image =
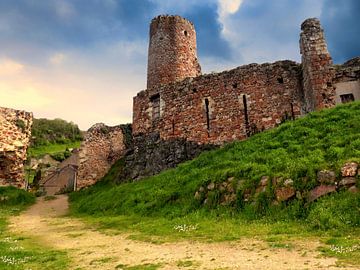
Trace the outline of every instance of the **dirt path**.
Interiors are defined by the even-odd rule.
[[[274,269],[278,270],[287,269],[339,269],[335,265],[336,260],[331,258],[323,258],[315,251],[319,243],[313,242],[294,243],[295,248],[291,250],[283,249],[269,249],[267,243],[247,239],[240,241],[228,243],[202,243],[183,241],[178,243],[154,244],[126,239],[126,235],[109,236],[88,228],[78,219],[62,216],[67,213],[68,205],[67,196],[58,196],[56,200],[48,201],[41,199],[27,211],[18,216],[11,219],[11,230],[16,233],[34,237],[43,243],[55,248],[68,251],[73,261],[72,269],[123,269],[118,265],[129,265],[160,264],[162,269],[240,269],[244,270],[253,269]],[[345,269],[355,269],[353,268],[341,268]]]

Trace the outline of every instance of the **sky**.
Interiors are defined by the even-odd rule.
[[[360,0],[190,0],[18,0],[0,0],[0,106],[32,111],[36,118],[60,118],[77,123],[82,130],[86,130],[95,123],[102,122],[108,125],[116,125],[132,122],[132,98],[141,90],[146,89],[146,77],[149,24],[152,18],[160,14],[181,15],[194,23],[197,33],[198,57],[204,73],[216,72],[233,68],[244,64],[270,62],[286,59],[300,62],[299,43],[300,25],[306,18],[315,17],[320,19],[325,32],[329,50],[336,64],[360,55]]]

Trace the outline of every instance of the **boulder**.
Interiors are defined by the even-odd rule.
[[[314,189],[309,192],[308,196],[307,201],[310,202],[314,201],[321,197],[325,195],[336,191],[336,186],[332,185],[321,185],[314,188]]]
[[[269,177],[267,176],[263,176],[260,181],[260,184],[258,185],[263,186],[267,186],[269,179]]]
[[[294,196],[295,196],[295,189],[292,187],[280,187],[275,190],[276,201],[277,200],[279,202],[286,201]]]
[[[336,180],[336,175],[334,171],[328,170],[322,170],[318,172],[317,177],[318,182],[319,182],[323,184],[334,184]]]
[[[292,187],[294,182],[293,181],[292,179],[286,179],[283,184],[285,187]]]
[[[344,164],[344,165],[341,169],[342,176],[345,177],[352,177],[356,176],[356,175],[358,168],[358,164],[355,162],[351,162]]]
[[[215,187],[215,183],[211,182],[207,187],[208,190],[213,190]]]
[[[339,183],[339,185],[340,187],[345,186],[351,186],[356,184],[357,179],[354,177],[345,177],[347,178],[343,178]]]

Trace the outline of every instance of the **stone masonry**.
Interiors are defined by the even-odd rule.
[[[176,139],[180,138],[200,144],[209,144],[220,145],[226,142],[245,139],[253,134],[276,126],[287,119],[293,119],[313,110],[335,106],[335,92],[332,82],[335,73],[330,55],[327,50],[323,32],[318,19],[308,19],[303,23],[300,43],[303,63],[299,64],[288,60],[271,63],[247,65],[219,73],[196,76],[196,72],[188,75],[185,71],[180,77],[187,77],[180,81],[176,77],[172,79],[161,70],[153,73],[153,59],[167,64],[169,70],[176,61],[172,58],[168,64],[166,58],[169,55],[183,59],[184,46],[191,46],[187,49],[196,56],[195,30],[189,32],[187,28],[188,37],[178,28],[168,28],[164,31],[164,23],[178,18],[178,16],[159,16],[152,21],[150,28],[150,42],[148,74],[148,82],[157,81],[146,90],[142,91],[134,98],[133,113],[133,133],[135,137],[157,132],[162,140]],[[173,45],[171,50],[161,46],[163,41],[181,35],[179,48]],[[194,66],[190,63],[182,62],[181,71],[194,70]],[[165,58],[152,53],[152,48],[162,48]],[[154,44],[154,34],[160,32],[162,39],[158,44]],[[193,25],[182,18],[180,26]],[[191,43],[184,43],[185,38],[191,39]]]
[[[182,80],[187,77],[195,77],[201,75],[201,68],[197,60],[196,37],[196,33],[193,24],[187,20],[179,16],[158,16],[152,20],[150,27],[150,38],[148,56],[148,73],[147,88],[153,88],[160,85]]]
[[[301,115],[302,97],[300,80],[301,68],[299,64],[291,61],[280,61],[272,64],[252,64],[221,73],[205,75],[194,78],[189,78],[180,82],[164,85],[154,89],[149,89],[141,92],[134,98],[133,119],[133,135],[148,134],[155,131],[159,132],[161,139],[167,140],[179,138],[185,138],[186,140],[202,144],[215,144],[219,145],[234,140],[244,139],[257,132],[274,127],[287,119],[292,119]],[[160,95],[160,107],[158,118],[154,114],[154,102],[152,97]]]
[[[335,70],[333,67],[332,59],[328,51],[326,42],[324,37],[324,33],[319,20],[315,18],[311,18],[304,21],[301,26],[300,43],[300,52],[302,55],[303,83],[303,89],[306,107],[306,111],[309,112],[320,109],[335,106],[335,89],[333,85],[333,81],[335,74]]]
[[[129,142],[127,142],[128,138],[126,135],[126,126],[122,125],[110,127],[100,123],[93,126],[88,130],[79,151],[79,164],[77,175],[77,183],[76,188],[80,189],[94,184],[103,177],[114,163],[125,155]]]
[[[26,152],[29,145],[31,134],[31,128],[33,120],[33,116],[32,113],[23,111],[0,107],[0,186],[6,186],[11,185],[20,188],[24,188],[25,186],[24,163],[27,157]]]
[[[186,150],[189,144],[191,149],[197,149],[196,145],[202,146],[209,145],[214,146],[237,140],[242,140],[258,132],[275,127],[284,121],[294,119],[312,111],[331,107],[338,103],[360,99],[360,82],[359,77],[360,61],[354,59],[335,69],[328,51],[323,30],[317,18],[306,19],[301,26],[300,43],[300,51],[302,55],[302,64],[286,60],[272,63],[244,65],[225,72],[201,75],[196,55],[196,33],[192,23],[178,16],[158,16],[152,20],[150,27],[150,37],[148,65],[147,89],[138,93],[133,99],[133,121],[134,151],[127,159],[127,170],[132,171],[131,178],[139,178],[156,173],[195,156],[198,151]],[[172,161],[168,163],[154,164],[153,160],[168,160]]]

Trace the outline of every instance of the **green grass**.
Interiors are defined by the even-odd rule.
[[[79,148],[81,143],[81,141],[74,141],[76,142],[72,142],[61,144],[56,144],[56,143],[44,145],[36,146],[37,147],[31,146],[28,150],[28,156],[30,157],[34,157],[38,158],[44,156],[45,154],[49,154],[51,155],[63,152],[67,149],[72,148]]]
[[[69,263],[66,253],[50,249],[39,245],[32,239],[22,237],[9,233],[7,228],[8,224],[8,217],[19,214],[19,213],[35,201],[35,197],[29,193],[12,187],[0,187],[0,197],[7,199],[0,201],[0,270],[14,270],[31,269],[36,270],[48,269],[63,270],[68,269]]]
[[[360,239],[355,239],[349,235],[345,237],[335,237],[329,238],[324,241],[325,246],[320,247],[319,249],[322,253],[324,255],[338,258],[339,260],[337,263],[341,265],[344,264],[360,265]]]
[[[218,150],[203,153],[198,158],[181,164],[177,167],[141,181],[113,186],[99,185],[71,195],[72,208],[73,212],[88,214],[117,215],[132,214],[150,216],[177,217],[186,215],[195,211],[202,207],[193,197],[197,189],[211,182],[221,182],[231,177],[238,179],[245,179],[248,187],[256,187],[262,176],[290,178],[294,180],[294,184],[297,190],[308,190],[316,185],[316,172],[322,169],[334,169],[338,174],[342,164],[346,161],[360,161],[360,103],[356,102],[345,106],[339,106],[334,109],[313,113],[299,120],[286,123],[275,129],[253,136],[248,140],[229,144]]]
[[[226,145],[220,149],[204,153],[194,160],[180,164],[177,168],[165,171],[155,176],[136,182],[114,185],[109,177],[105,181],[87,189],[70,195],[71,209],[73,215],[79,216],[107,231],[127,231],[131,233],[130,238],[155,242],[174,241],[181,239],[193,239],[207,241],[237,240],[243,237],[258,237],[262,239],[273,236],[298,238],[303,237],[332,237],[339,238],[349,235],[354,239],[360,240],[360,194],[352,194],[345,192],[325,197],[309,205],[302,200],[297,200],[273,206],[271,194],[257,197],[254,203],[245,203],[242,198],[242,189],[238,193],[238,199],[235,204],[225,207],[215,203],[205,206],[193,197],[195,193],[200,187],[213,182],[222,182],[233,176],[236,181],[245,180],[244,187],[254,190],[262,176],[290,178],[294,181],[294,187],[300,191],[311,190],[316,184],[316,175],[319,170],[326,169],[334,170],[339,178],[340,168],[346,161],[360,161],[360,102],[355,102],[332,109],[313,113],[295,121],[283,123],[280,127],[253,136],[246,141],[236,142]],[[179,231],[179,225],[189,229]]]

